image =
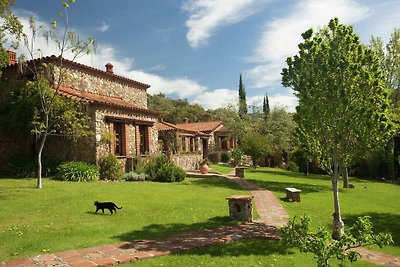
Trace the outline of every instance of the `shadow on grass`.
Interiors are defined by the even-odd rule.
[[[393,246],[400,247],[400,215],[387,213],[364,213],[366,214],[350,215],[343,218],[345,223],[348,227],[352,226],[356,221],[358,217],[366,216],[370,216],[370,219],[373,224],[373,229],[375,233],[385,232],[387,233],[391,233],[393,238],[394,243]]]
[[[241,187],[237,184],[224,178],[198,178],[197,180],[193,180],[192,183],[193,184],[204,187],[217,187],[215,186],[227,188],[235,190],[243,190],[242,187]]]
[[[331,189],[330,185],[328,182],[326,186],[320,185],[315,185],[302,183],[286,182],[261,181],[260,180],[246,179],[248,181],[273,192],[277,192],[280,193],[285,192],[285,188],[290,187],[294,187],[302,191],[301,194],[313,193],[320,192],[330,191]]]
[[[251,168],[247,168],[245,172],[254,173],[258,173],[269,174],[287,177],[302,179],[304,178],[313,179],[326,180],[330,180],[330,177],[326,175],[322,175],[314,174],[305,175],[302,173],[297,173],[283,170],[274,168],[256,168],[256,169],[249,167]]]
[[[144,227],[140,230],[131,231],[114,237],[119,239],[122,241],[132,241],[136,240],[152,238],[161,237],[166,237],[181,233],[205,229],[209,229],[216,228],[223,225],[230,225],[238,223],[227,216],[219,216],[210,219],[206,222],[190,224],[182,224],[178,223],[166,224],[151,224]]]
[[[203,248],[196,249],[185,252],[182,254],[189,255],[209,255],[213,257],[234,256],[236,257],[240,255],[243,256],[252,256],[250,255],[267,256],[273,254],[281,254],[279,255],[293,254],[293,252],[288,251],[281,242],[275,240],[255,239],[250,240],[242,241],[228,244],[220,245],[216,245]]]

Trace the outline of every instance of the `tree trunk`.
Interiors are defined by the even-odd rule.
[[[343,167],[342,169],[341,167],[341,172],[343,180],[343,188],[349,188],[348,172],[348,168]]]
[[[333,239],[338,240],[344,232],[344,223],[341,218],[340,208],[339,197],[338,183],[339,177],[339,166],[337,158],[337,151],[334,152],[334,157],[333,162],[334,166],[332,180],[332,185],[334,201],[334,209],[333,220],[332,237]]]
[[[43,150],[47,135],[45,132],[41,138],[39,134],[39,146],[37,156],[38,171],[37,176],[38,174],[37,181],[37,188],[40,189],[42,188],[42,154]]]

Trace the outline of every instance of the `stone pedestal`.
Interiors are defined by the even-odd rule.
[[[240,166],[236,166],[238,167],[235,167],[235,176],[237,177],[244,178],[244,167]]]
[[[253,221],[252,220],[252,202],[253,196],[233,196],[226,198],[228,201],[230,217],[234,219],[249,222]]]

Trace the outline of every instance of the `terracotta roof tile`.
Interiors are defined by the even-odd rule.
[[[127,84],[139,89],[143,90],[147,90],[150,86],[150,85],[143,83],[139,82],[135,80],[111,73],[92,67],[79,63],[63,58],[62,59],[62,63],[72,68],[84,70],[95,75],[100,76],[111,79],[115,81]],[[60,57],[53,55],[38,59],[30,60],[26,63],[35,62],[35,64],[39,64],[41,62],[48,62],[52,63],[56,65],[60,64]],[[18,66],[18,63],[8,65],[8,67],[14,67]]]
[[[186,123],[176,124],[176,128],[177,127],[181,129],[193,131],[197,131],[205,133],[209,133],[218,129],[223,123],[224,122],[219,120],[217,121],[210,121],[191,123]]]
[[[156,127],[158,130],[159,131],[166,131],[175,130],[177,129],[175,125],[162,121],[158,121],[160,122],[157,122]]]
[[[75,99],[82,100],[91,103],[95,103],[127,109],[136,111],[142,113],[154,115],[158,115],[157,112],[151,110],[138,107],[136,105],[126,102],[119,98],[102,95],[86,92],[78,90],[68,87],[61,86],[59,89],[59,94],[68,97]]]

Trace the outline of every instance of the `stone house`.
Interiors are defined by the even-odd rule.
[[[178,124],[173,124],[161,121],[157,123],[157,128],[159,132],[159,139],[162,143],[163,153],[170,156],[173,161],[186,170],[193,170],[197,169],[199,164],[203,159],[212,155],[217,155],[213,158],[220,159],[222,153],[226,153],[237,146],[236,141],[229,136],[229,133],[224,126],[223,121],[210,121],[191,123],[186,122]]]
[[[135,158],[157,153],[159,151],[158,144],[158,132],[155,126],[159,115],[154,111],[148,109],[147,102],[147,89],[151,86],[125,77],[114,74],[113,65],[108,63],[105,70],[101,70],[62,58],[63,70],[63,82],[59,90],[60,95],[85,102],[86,111],[91,119],[91,129],[94,135],[80,139],[78,143],[74,143],[59,137],[51,137],[46,144],[44,154],[62,161],[71,160],[80,160],[95,163],[103,156],[109,154],[114,154],[123,162],[127,171],[131,170]],[[2,83],[0,90],[0,99],[6,97],[8,88],[25,82],[33,78],[32,73],[20,73],[17,62],[11,61],[8,67],[3,70]],[[14,153],[34,154],[35,146],[33,136],[22,142],[15,140],[11,141],[12,144],[20,144],[12,148]],[[59,73],[60,58],[53,56],[42,58],[41,62],[53,65],[55,74]],[[9,146],[0,146],[0,168],[9,160],[3,155],[10,150]],[[15,54],[11,53],[10,58],[15,58]]]

